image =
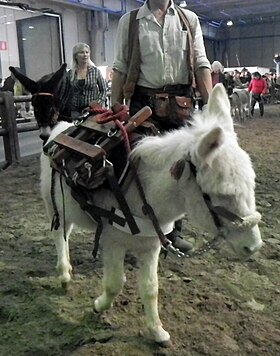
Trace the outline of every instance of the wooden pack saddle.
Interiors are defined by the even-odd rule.
[[[71,188],[71,193],[74,198],[80,205],[81,209],[85,210],[98,224],[99,230],[98,237],[101,233],[102,229],[102,217],[123,226],[127,223],[132,234],[140,233],[138,227],[131,213],[121,189],[120,176],[123,176],[124,167],[127,167],[127,150],[125,147],[130,134],[139,126],[143,124],[151,115],[151,109],[146,106],[124,122],[118,122],[119,126],[113,121],[99,124],[96,120],[96,116],[92,115],[85,119],[80,121],[78,125],[71,127],[54,138],[54,139],[44,146],[44,153],[49,156],[54,177],[57,173],[64,177],[67,183]],[[118,206],[108,211],[94,204],[94,191],[102,186],[110,189],[115,196]],[[56,205],[53,184],[51,194],[53,203],[54,213],[52,228],[56,229],[60,226],[59,217]],[[123,211],[124,218],[119,216],[115,213],[115,208],[119,208]],[[94,250],[97,254],[98,242]]]
[[[93,190],[102,185],[106,178],[104,173],[108,166],[113,166],[117,179],[121,175],[122,167],[127,162],[127,153],[123,145],[119,145],[124,141],[124,134],[113,121],[101,124],[96,122],[96,116],[89,116],[86,120],[81,122],[76,126],[71,127],[64,132],[55,137],[53,141],[44,146],[44,151],[51,159],[51,164],[52,168],[64,175],[68,184],[72,186],[76,185],[84,188],[88,190]],[[128,136],[151,115],[151,109],[148,107],[144,107],[133,116],[126,121],[123,126]],[[118,150],[118,157],[115,157],[114,150]],[[111,155],[113,162],[107,158]]]

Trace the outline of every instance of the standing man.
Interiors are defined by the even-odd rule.
[[[193,106],[192,99],[194,87],[200,92],[204,104],[207,104],[208,97],[212,89],[212,83],[210,71],[211,66],[206,56],[201,27],[197,15],[189,10],[184,10],[176,6],[173,0],[146,0],[143,6],[139,8],[138,13],[134,10],[121,18],[119,23],[116,42],[117,43],[115,60],[113,66],[112,93],[112,106],[117,102],[122,103],[124,99],[128,103],[131,116],[148,104],[152,110],[151,120],[160,132],[176,129],[186,124]],[[179,228],[167,235],[175,247],[183,252],[188,252],[193,246],[181,238]]]

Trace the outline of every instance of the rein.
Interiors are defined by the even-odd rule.
[[[160,240],[161,243],[164,250],[165,256],[166,258],[167,253],[170,252],[177,255],[177,257],[182,257],[186,255],[178,249],[174,247],[172,243],[164,234],[161,228],[157,218],[152,207],[147,201],[140,179],[137,173],[137,170],[134,164],[130,161],[130,165],[134,174],[134,177],[138,191],[143,203],[142,212],[143,210],[144,215],[148,215]]]

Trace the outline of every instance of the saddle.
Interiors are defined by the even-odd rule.
[[[98,107],[94,106],[87,112],[78,119],[74,126],[61,133],[44,146],[43,150],[45,154],[49,156],[52,169],[53,169],[53,176],[57,173],[64,177],[65,181],[71,188],[71,194],[83,210],[87,211],[90,215],[97,223],[101,223],[101,217],[106,217],[111,221],[123,226],[127,223],[133,235],[139,232],[139,231],[122,192],[121,186],[128,164],[127,156],[129,152],[132,133],[148,119],[151,115],[151,109],[147,106],[140,110],[133,116],[129,118],[128,111],[124,106],[120,106],[116,112],[102,110]],[[109,211],[94,205],[94,191],[102,187],[108,188],[112,191],[125,218],[123,218],[115,214],[115,208]],[[51,192],[55,212],[52,227],[58,230],[59,224],[59,218],[56,206],[54,192]]]
[[[117,178],[119,178],[127,161],[127,150],[124,146],[130,144],[132,132],[147,120],[151,114],[151,109],[145,106],[132,117],[129,116],[127,111],[111,115],[111,111],[104,112],[101,114],[92,114],[93,110],[82,116],[75,122],[75,126],[71,127],[54,138],[51,142],[44,146],[43,150],[51,159],[51,164],[52,168],[64,175],[68,184],[82,187],[87,190],[93,190],[98,188],[103,184],[106,179],[104,173],[108,166],[113,168]],[[121,116],[122,122],[118,121]]]

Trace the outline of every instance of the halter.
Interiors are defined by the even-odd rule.
[[[178,257],[184,257],[188,258],[202,255],[212,249],[216,250],[218,246],[226,239],[226,235],[229,230],[241,230],[245,229],[252,228],[258,224],[261,220],[261,214],[256,211],[248,216],[242,217],[225,208],[221,206],[213,206],[210,196],[202,191],[201,187],[199,185],[205,204],[206,204],[211,215],[218,232],[212,241],[206,243],[200,248],[190,254],[185,254],[180,251],[172,246],[171,242],[165,246],[163,246],[165,249],[165,255],[170,251]],[[197,171],[196,167],[189,158],[186,158],[180,161],[179,171],[180,170],[178,175],[174,172],[172,167],[171,171],[171,175],[177,180],[179,180],[183,172],[185,164],[188,163],[191,171],[196,181]],[[229,222],[226,226],[221,219],[222,217]]]
[[[257,211],[250,215],[244,217],[240,217],[240,216],[221,206],[213,206],[210,198],[208,194],[203,193],[203,197],[206,204],[213,217],[215,224],[218,229],[223,229],[225,226],[221,221],[220,217],[224,218],[231,223],[229,226],[233,229],[241,230],[242,229],[251,228],[260,222],[261,218],[261,214]]]
[[[54,105],[53,107],[54,111],[49,124],[48,126],[53,125],[53,126],[57,123],[59,115],[59,113],[56,109]],[[47,96],[54,97],[54,94],[47,92],[39,92],[35,94],[33,94],[33,97],[40,96]],[[41,125],[38,124],[39,128]]]

